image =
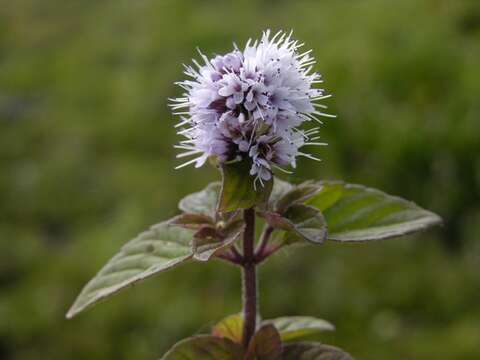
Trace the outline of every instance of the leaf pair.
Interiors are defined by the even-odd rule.
[[[263,202],[261,211],[266,220],[281,231],[275,232],[271,244],[275,250],[287,245],[302,243],[321,243],[324,239],[343,242],[354,242],[385,239],[419,231],[440,223],[441,219],[435,214],[419,207],[413,203],[377,190],[358,185],[325,181],[293,185],[275,178],[268,205],[264,203],[266,193],[257,192],[252,196],[247,194],[247,200],[238,200],[236,204],[244,206]],[[232,245],[242,230],[243,222],[235,217],[236,212],[217,212],[217,207],[229,193],[228,199],[234,199],[244,192],[234,190],[243,184],[237,180],[231,183],[224,178],[223,195],[221,195],[221,184],[217,182],[210,184],[203,190],[187,196],[180,203],[178,207],[187,214],[182,215],[183,228],[164,222],[155,225],[126,244],[84,288],[67,314],[70,318],[92,305],[115,294],[122,289],[192,259],[205,261]],[[225,209],[232,209],[226,205]]]
[[[191,359],[204,360],[289,360],[297,359],[310,360],[353,360],[350,355],[338,348],[314,342],[286,342],[326,330],[333,330],[333,326],[324,320],[307,317],[285,317],[263,322],[251,341],[246,352],[241,346],[243,323],[241,315],[233,315],[224,319],[213,328],[213,335],[205,335],[192,337],[177,343],[161,360],[187,360]]]
[[[336,347],[316,342],[300,342],[287,344],[281,347],[281,353],[274,343],[270,350],[266,347],[259,350],[251,357],[252,352],[245,355],[241,346],[226,338],[217,338],[213,336],[204,335],[202,336],[197,336],[186,339],[176,344],[161,360],[268,360],[354,360],[348,353]],[[277,338],[273,334],[272,327],[267,327],[262,332],[262,337],[269,338],[272,345],[272,337]]]
[[[336,329],[332,324],[325,320],[307,316],[287,316],[263,321],[260,325],[273,325],[279,333],[281,340],[285,342],[288,341],[297,340],[326,331],[332,331]],[[211,333],[215,336],[223,338],[228,338],[235,342],[241,343],[243,334],[243,328],[244,322],[243,317],[239,314],[234,314],[223,319],[214,326]]]

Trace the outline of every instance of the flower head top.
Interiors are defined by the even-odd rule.
[[[250,174],[260,181],[268,181],[272,176],[272,167],[282,169],[288,166],[295,168],[297,156],[304,156],[316,160],[317,158],[299,150],[303,145],[326,145],[317,141],[318,127],[311,128],[307,131],[300,129],[302,123],[317,120],[317,116],[333,116],[321,112],[326,106],[316,102],[328,97],[323,90],[313,87],[322,82],[320,74],[311,71],[315,61],[308,51],[301,53],[297,50],[303,45],[292,39],[290,34],[279,32],[271,37],[270,31],[265,31],[260,41],[248,41],[242,52],[235,46],[232,52],[209,59],[200,52],[204,65],[193,60],[195,66],[185,66],[185,72],[191,79],[176,83],[187,91],[180,98],[172,99],[171,107],[181,119],[178,133],[186,138],[176,147],[187,151],[178,155],[179,158],[194,156],[192,160],[186,162],[177,168],[195,163],[196,167],[202,166],[209,156],[214,156],[222,163],[249,157],[252,163]]]

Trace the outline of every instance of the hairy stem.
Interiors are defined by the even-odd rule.
[[[244,210],[244,219],[246,226],[245,226],[243,242],[243,265],[242,280],[243,292],[243,315],[244,319],[243,338],[243,344],[246,349],[256,329],[257,307],[258,300],[257,297],[257,284],[256,267],[254,249],[255,225],[255,212],[253,208],[251,208]]]

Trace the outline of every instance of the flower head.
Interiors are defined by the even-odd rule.
[[[303,123],[314,120],[320,123],[317,116],[331,116],[320,111],[327,107],[317,102],[328,97],[323,89],[315,88],[316,84],[321,83],[321,76],[311,70],[315,61],[308,51],[300,53],[301,44],[291,38],[291,34],[280,32],[271,37],[270,31],[265,31],[260,41],[248,41],[243,51],[235,47],[233,51],[224,55],[218,55],[211,59],[200,53],[204,63],[200,64],[194,60],[195,66],[186,66],[185,74],[191,78],[178,84],[186,91],[183,96],[172,100],[171,106],[181,119],[178,133],[185,137],[176,147],[185,150],[178,157],[194,156],[194,158],[182,164],[178,168],[194,163],[196,167],[201,167],[210,156],[214,156],[222,163],[249,157],[252,163],[250,174],[255,176],[260,182],[269,180],[272,176],[272,167],[283,169],[289,166],[295,168],[297,156],[303,156],[317,160],[314,156],[299,150],[304,145],[327,145],[316,141],[319,129],[315,127],[306,131],[299,128]]]

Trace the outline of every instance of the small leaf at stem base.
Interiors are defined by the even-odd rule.
[[[282,345],[279,333],[273,325],[268,324],[261,327],[253,337],[250,342],[245,359],[246,360],[280,360],[282,356]]]
[[[223,319],[213,327],[212,331],[212,335],[218,337],[227,338],[237,343],[241,343],[242,341],[244,320],[241,314],[233,314]]]
[[[199,335],[181,341],[172,347],[160,360],[239,360],[243,359],[243,350],[241,346],[226,338],[220,338],[208,335]]]

